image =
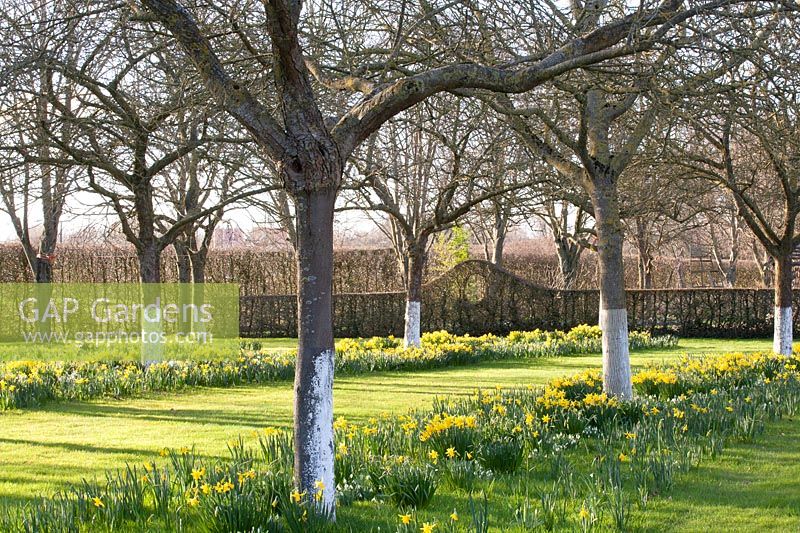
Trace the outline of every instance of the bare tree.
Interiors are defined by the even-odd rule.
[[[182,230],[175,236],[172,244],[176,252],[179,282],[205,283],[205,266],[215,231],[229,207],[236,207],[235,200],[245,206],[253,194],[279,188],[260,172],[255,176],[251,168],[257,167],[261,170],[260,159],[254,159],[250,147],[237,143],[209,143],[197,148],[176,161],[164,174],[160,183],[164,184],[156,194],[156,198],[171,208],[162,213],[158,221],[160,231],[165,234],[173,227],[185,221]],[[190,143],[192,138],[197,138],[201,122],[196,121],[182,122],[177,137],[184,143]],[[205,213],[197,218],[197,213]]]
[[[31,2],[23,12],[28,16],[22,17],[18,6],[11,6],[0,15],[0,33],[4,42],[0,43],[4,51],[2,62],[8,67],[0,86],[0,136],[4,141],[0,148],[0,208],[10,216],[14,231],[21,244],[34,281],[45,283],[52,281],[52,262],[55,256],[61,218],[67,198],[72,190],[77,172],[72,166],[55,163],[46,128],[54,111],[47,98],[48,89],[70,101],[75,85],[45,66],[29,69],[24,67],[30,58],[15,44],[28,36],[40,47],[53,40],[64,40],[63,53],[70,58],[80,53],[80,43],[73,38],[73,28],[55,29],[47,21],[68,15],[70,11],[68,2]],[[71,137],[70,127],[64,127],[54,133],[63,143]]]
[[[392,243],[400,265],[406,291],[406,303],[404,345],[420,346],[422,285],[433,237],[453,227],[477,205],[501,194],[519,190],[530,183],[513,178],[509,168],[498,168],[500,161],[512,159],[511,146],[498,141],[502,133],[488,123],[485,108],[458,99],[420,105],[392,121],[369,143],[362,168],[364,186],[357,187],[356,206],[389,217],[384,231]],[[498,188],[497,174],[505,174],[505,184]],[[528,168],[529,164],[524,160],[516,168]],[[498,157],[498,152],[508,152],[506,157]]]
[[[508,98],[501,98],[497,109],[509,115],[511,125],[532,150],[536,150],[565,180],[580,184],[590,198],[592,214],[595,219],[596,246],[598,251],[601,299],[600,323],[603,333],[604,389],[612,394],[627,398],[632,395],[628,347],[623,260],[623,236],[618,187],[619,178],[628,165],[652,125],[657,108],[651,101],[642,107],[640,100],[645,95],[640,87],[619,98],[596,81],[574,86],[561,86],[572,92],[578,116],[567,124],[579,123],[574,129],[555,122],[539,108],[518,109]],[[638,116],[631,128],[620,132],[617,125],[629,112]],[[555,141],[549,142],[538,130],[545,127]],[[611,138],[614,127],[617,139]],[[528,119],[536,119],[534,125]]]
[[[740,223],[740,219],[736,207],[728,202],[720,205],[716,213],[719,217],[714,220],[709,220],[707,225],[712,254],[713,264],[720,273],[724,280],[724,287],[733,288],[736,284],[738,268],[738,264],[741,248],[742,229]]]
[[[532,214],[542,220],[550,232],[558,259],[561,288],[568,290],[575,288],[579,270],[581,258],[585,250],[594,248],[591,243],[594,239],[593,221],[590,214],[580,206],[576,206],[565,200],[552,199],[542,203]]]
[[[758,85],[749,91],[749,97],[732,93],[704,114],[695,114],[690,121],[695,142],[676,144],[684,157],[688,168],[699,176],[725,186],[737,207],[738,213],[774,262],[775,309],[774,352],[789,355],[792,351],[792,313],[793,253],[800,242],[797,220],[800,210],[800,156],[798,108],[792,98],[780,90],[771,90],[771,80],[766,88]]]
[[[21,41],[20,50],[30,58],[30,72],[51,72],[39,93],[49,108],[47,119],[37,123],[43,132],[38,152],[29,156],[34,163],[59,168],[80,168],[87,178],[81,182],[85,189],[99,195],[117,218],[122,232],[137,251],[142,282],[159,282],[161,252],[183,233],[186,225],[205,218],[217,211],[219,206],[206,206],[176,219],[163,210],[166,206],[157,200],[160,183],[175,165],[194,150],[212,143],[235,142],[239,139],[226,137],[224,122],[214,118],[214,109],[201,109],[203,101],[199,92],[192,89],[179,68],[163,54],[165,42],[152,33],[127,31],[131,14],[125,10],[110,8],[94,11],[90,15],[67,17],[73,33],[81,36],[82,50],[80,54],[53,48],[50,41],[42,41],[36,33]],[[72,88],[69,92],[59,91],[58,80],[67,80]],[[29,73],[20,67],[16,75],[24,76]],[[224,202],[235,201],[230,195]],[[199,111],[187,113],[193,107]]]
[[[504,263],[504,249],[509,232],[526,218],[529,205],[538,198],[535,186],[514,189],[502,194],[497,194],[473,207],[467,217],[467,223],[474,237],[483,248],[485,260],[502,267]],[[497,139],[492,146],[493,153],[488,163],[491,167],[487,176],[487,190],[505,190],[515,183],[526,182],[534,183],[539,179],[538,172],[531,156],[520,146],[514,146],[516,142],[512,135],[508,135],[504,133],[503,138]],[[505,127],[497,125],[499,131]],[[493,117],[492,124],[497,119]]]

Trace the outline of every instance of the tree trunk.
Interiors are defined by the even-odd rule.
[[[406,302],[404,340],[404,347],[419,347],[421,343],[421,305],[423,276],[427,255],[426,251],[427,237],[421,237],[408,247],[408,271],[406,275]]]
[[[493,234],[493,247],[491,261],[494,265],[502,267],[503,263],[503,258],[504,246],[507,233],[507,227],[506,220],[502,213],[497,210],[495,216]]]
[[[142,287],[142,303],[145,307],[157,304],[160,297],[160,265],[161,249],[157,243],[151,241],[137,251]],[[163,329],[160,319],[156,320],[143,319],[141,323],[141,334],[142,338],[140,348],[141,361],[146,365],[163,360],[165,351],[164,344],[161,340]]]
[[[753,258],[757,265],[762,285],[765,288],[773,287],[774,282],[773,277],[774,261],[773,257],[766,252],[763,247],[758,241],[754,240],[751,249]]]
[[[35,261],[36,266],[35,279],[36,283],[52,283],[52,264],[50,258],[40,254]]]
[[[677,279],[677,288],[686,288],[685,264],[683,260],[680,256],[676,254],[674,258],[675,262],[674,271],[676,275]]]
[[[199,284],[205,283],[205,273],[208,254],[208,248],[204,248],[191,254],[191,260],[192,282]]]
[[[503,258],[504,246],[506,235],[504,231],[503,233],[495,237],[493,241],[493,248],[491,262],[495,265],[501,267],[503,266],[504,256]]]
[[[295,378],[294,443],[294,468],[295,484],[300,492],[305,492],[311,500],[318,491],[314,483],[321,481],[324,485],[321,506],[333,514],[335,503],[333,409],[334,345],[332,322],[333,220],[336,193],[332,186],[309,190],[302,190],[295,195],[297,230],[296,256],[298,279],[298,349]]]
[[[151,241],[143,245],[137,252],[140,270],[140,279],[142,283],[161,283],[160,264],[161,250],[158,243]]]
[[[775,298],[774,321],[774,336],[773,351],[778,354],[787,355],[792,355],[793,331],[792,293],[793,271],[791,250],[775,260]]]
[[[65,168],[55,168],[49,164],[39,164],[41,177],[42,234],[40,240],[34,276],[37,283],[51,283],[53,275],[52,270],[52,262],[56,249],[59,223],[64,203],[63,193]],[[41,137],[38,143],[38,152],[43,161],[51,160],[51,152],[50,145],[44,125],[49,121],[47,94],[43,92],[37,99],[37,131]],[[40,72],[40,78],[42,86],[49,86],[52,82],[52,73],[43,68]]]
[[[653,276],[653,259],[649,251],[639,248],[638,257],[638,283],[640,289],[654,289]]]
[[[604,391],[609,395],[627,399],[632,397],[632,387],[628,340],[628,331],[623,264],[623,234],[616,186],[611,179],[604,179],[592,188],[591,195],[596,221],[597,243],[599,262],[600,297],[599,323],[602,330],[603,371]]]
[[[725,271],[725,288],[734,288],[736,284],[738,268],[737,270],[737,263],[734,261],[730,261]]]
[[[192,282],[192,269],[190,253],[189,254],[188,246],[179,240],[176,240],[173,245],[176,255],[178,282],[184,284]]]
[[[559,262],[559,268],[563,290],[571,290],[574,286],[577,279],[579,262],[582,248],[569,242],[565,237],[561,237],[554,240],[555,245]]]
[[[137,200],[137,217],[139,221],[139,240],[140,244],[137,248],[142,294],[142,303],[144,307],[156,306],[160,297],[160,289],[161,275],[160,271],[161,247],[154,237],[153,225],[145,222],[152,222],[152,211],[144,212],[139,208],[143,205]],[[141,336],[140,351],[141,361],[146,365],[163,360],[165,352],[165,347],[162,341],[163,329],[159,316],[158,320],[148,320],[144,312],[141,324]],[[154,315],[149,318],[156,318]]]
[[[192,301],[197,307],[202,306],[205,302],[205,271],[207,262],[208,248],[203,245],[200,249],[190,254],[191,259],[192,283]],[[194,320],[192,326],[192,331],[198,335],[198,339],[206,340],[204,336],[206,329],[206,325],[198,320]]]
[[[176,256],[176,262],[179,287],[178,292],[180,309],[185,305],[193,303],[193,289],[191,286],[191,260],[189,247],[181,237],[173,242],[173,246]],[[178,327],[181,334],[188,335],[192,332],[192,321],[184,312],[179,313]]]
[[[648,239],[651,228],[641,217],[637,217],[635,221],[636,236],[635,241],[637,249],[637,255],[638,285],[639,289],[651,289],[654,287],[653,280],[653,254],[650,242]]]

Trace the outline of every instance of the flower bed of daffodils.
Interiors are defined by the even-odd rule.
[[[268,353],[256,342],[245,341],[238,359],[201,361],[187,360],[163,362],[146,365],[136,362],[57,362],[27,361],[0,363],[0,410],[29,407],[51,400],[85,400],[102,397],[127,397],[150,391],[171,391],[193,386],[228,387],[243,384],[254,384],[293,379],[295,352]],[[421,348],[403,348],[400,340],[394,338],[344,339],[337,343],[336,372],[350,374],[392,370],[413,370],[466,364],[493,359],[540,357],[600,352],[601,333],[597,326],[579,326],[568,332],[556,331],[513,332],[506,337],[487,335],[478,337],[458,336],[442,331],[423,334]],[[676,344],[675,337],[651,337],[648,333],[632,332],[630,336],[631,349],[667,347]]]
[[[600,373],[592,371],[549,383],[544,389],[481,390],[470,397],[438,398],[430,409],[395,417],[386,415],[359,426],[340,419],[335,422],[338,525],[329,527],[315,505],[329,488],[319,481],[311,493],[299,493],[291,485],[291,436],[273,428],[229,443],[230,455],[224,459],[200,458],[192,449],[164,450],[149,462],[108,473],[105,483],[85,483],[36,504],[7,510],[0,524],[2,531],[36,531],[123,530],[132,524],[150,523],[153,529],[172,531],[316,531],[334,527],[346,531],[369,522],[400,531],[487,531],[489,527],[523,530],[628,530],[632,514],[647,512],[649,499],[669,492],[677,474],[690,470],[702,460],[719,454],[728,440],[751,440],[761,432],[766,421],[797,413],[800,402],[798,359],[770,354],[733,354],[706,358],[687,358],[672,365],[645,369],[634,376],[636,399],[621,402],[602,393]],[[436,493],[438,503],[426,508]]]

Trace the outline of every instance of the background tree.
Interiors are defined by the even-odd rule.
[[[505,193],[497,194],[473,207],[467,217],[467,224],[475,240],[482,246],[485,260],[502,267],[504,263],[504,250],[509,233],[527,217],[528,206],[535,201],[537,193],[533,183],[537,182],[540,178],[533,166],[531,157],[508,132],[494,142],[490,149],[494,152],[489,158],[488,163],[491,167],[485,177],[487,190],[504,190],[514,183],[531,182],[530,186],[512,189]],[[498,130],[504,128],[498,124]],[[493,125],[497,118],[492,118]]]
[[[0,15],[1,59],[6,68],[0,83],[0,171],[0,209],[8,214],[34,280],[43,283],[52,282],[52,262],[55,257],[61,220],[67,199],[74,185],[78,169],[56,162],[47,133],[54,111],[48,100],[48,93],[54,93],[69,102],[75,89],[73,83],[46,66],[30,69],[27,65],[38,57],[35,53],[55,41],[63,42],[62,54],[73,59],[81,54],[80,42],[74,38],[74,28],[53,26],[51,21],[74,14],[68,2],[30,2],[22,11],[11,5]],[[68,126],[49,132],[63,142],[68,142],[72,131]],[[30,48],[18,44],[26,39],[34,44]]]
[[[567,290],[575,288],[583,252],[588,249],[593,249],[594,232],[593,225],[594,221],[589,213],[582,206],[576,206],[565,200],[550,199],[543,203],[532,213],[544,223],[550,233],[559,264],[560,288]]]
[[[206,265],[215,230],[230,207],[244,207],[249,204],[249,199],[258,194],[266,194],[279,187],[270,181],[271,177],[261,174],[261,160],[254,157],[251,147],[238,143],[209,143],[200,146],[176,161],[158,182],[163,185],[156,192],[157,198],[170,208],[163,212],[159,221],[159,230],[166,235],[170,228],[183,223],[183,228],[173,239],[178,267],[178,279],[182,282],[204,283]],[[178,134],[182,143],[188,143],[199,135],[198,131],[203,125],[196,120],[182,123]],[[201,114],[198,119],[204,120]]]
[[[362,166],[363,186],[356,187],[358,206],[388,217],[384,230],[398,258],[406,292],[404,346],[420,346],[422,285],[431,246],[436,235],[451,229],[477,205],[498,195],[521,189],[525,184],[506,175],[508,168],[499,168],[500,161],[511,159],[513,146],[500,141],[502,134],[488,122],[485,107],[464,100],[447,100],[422,104],[391,121],[370,143]],[[497,189],[497,174],[505,174],[505,184]],[[510,152],[499,158],[498,152]]]
[[[685,116],[691,142],[684,143],[686,132],[676,131],[675,146],[691,171],[726,188],[737,207],[739,215],[772,258],[775,265],[774,352],[784,354],[792,354],[792,295],[793,271],[792,254],[800,242],[797,220],[800,210],[800,122],[798,118],[799,107],[793,92],[786,92],[786,87],[798,87],[797,50],[789,41],[798,37],[791,17],[778,22],[761,49],[761,55],[754,63],[732,71],[725,98],[701,102]]]
[[[197,115],[186,111],[203,103],[199,93],[189,88],[179,69],[163,55],[164,40],[151,34],[127,31],[131,16],[124,10],[110,10],[75,18],[75,33],[81,36],[84,49],[80,56],[50,49],[51,42],[40,43],[32,39],[26,44],[30,54],[40,58],[32,64],[35,70],[47,70],[70,82],[75,88],[68,93],[58,92],[52,83],[42,89],[51,110],[48,122],[42,124],[47,140],[48,157],[38,159],[39,164],[81,167],[88,178],[80,184],[84,189],[98,194],[116,216],[123,234],[136,250],[142,282],[160,282],[160,253],[183,233],[185,225],[213,213],[217,208],[207,207],[167,224],[169,218],[163,210],[164,204],[157,201],[159,183],[178,162],[200,146],[226,141],[223,123],[208,117],[208,110],[198,124]],[[68,138],[59,132],[70,131]]]

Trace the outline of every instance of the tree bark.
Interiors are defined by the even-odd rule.
[[[172,244],[176,254],[176,259],[178,279],[178,283],[191,283],[192,279],[192,267],[190,254],[187,246],[180,240],[177,240]]]
[[[556,249],[559,262],[559,268],[563,289],[568,290],[573,289],[577,279],[579,262],[582,251],[581,247],[572,243],[565,237],[561,237],[553,239]]]
[[[642,264],[642,289],[654,289],[653,266],[653,258],[645,258]]]
[[[36,259],[35,278],[36,283],[52,283],[52,264],[49,258],[40,254]]]
[[[792,354],[793,332],[792,288],[793,272],[791,249],[787,253],[783,253],[780,258],[776,258],[775,265],[775,298],[774,321],[774,335],[773,352],[787,356]]]
[[[421,310],[422,288],[425,265],[427,260],[427,237],[422,237],[408,246],[406,282],[406,303],[404,337],[404,347],[419,347],[421,343]]]
[[[505,231],[498,235],[494,237],[493,244],[493,248],[491,262],[497,266],[502,267],[504,262],[504,245],[506,236]]]
[[[754,240],[751,244],[751,249],[753,258],[758,268],[762,286],[765,288],[773,287],[774,285],[773,275],[774,265],[774,258],[767,252],[759,241]]]
[[[641,217],[636,217],[634,226],[636,231],[635,240],[637,251],[637,259],[638,285],[639,289],[654,289],[653,276],[653,265],[654,261],[652,247],[648,238],[652,227]]]
[[[653,276],[653,259],[649,251],[639,248],[638,255],[638,283],[640,289],[654,289]]]
[[[208,254],[208,248],[203,248],[191,254],[191,265],[192,281],[197,284],[205,283],[205,276]]]
[[[142,288],[142,305],[147,306],[156,304],[160,296],[160,286],[158,285],[161,281],[160,268],[161,249],[156,242],[149,242],[137,250]],[[140,347],[141,360],[145,365],[160,361],[164,358],[164,344],[159,340],[164,330],[160,321],[149,321],[145,319],[141,323],[141,331],[142,339]]]
[[[161,249],[157,242],[149,242],[144,244],[137,250],[137,254],[140,270],[140,278],[142,283],[161,283],[160,267]]]
[[[507,221],[502,212],[497,208],[494,218],[493,239],[493,247],[491,261],[494,265],[501,267],[503,266],[503,259],[504,246],[507,233]]]
[[[306,492],[311,499],[317,493],[316,482],[321,481],[325,486],[321,503],[327,512],[333,513],[335,502],[333,410],[334,346],[332,320],[333,218],[336,193],[332,185],[298,192],[294,195],[297,224],[296,254],[298,278],[298,332],[299,340],[295,379],[294,445],[295,449],[294,468],[295,484],[301,492]]]
[[[612,179],[604,177],[596,181],[590,192],[596,221],[597,243],[599,263],[600,291],[599,323],[602,330],[603,371],[604,391],[608,394],[616,397],[628,399],[632,397],[632,386],[629,356],[628,333],[623,263],[623,233],[616,186]]]
[[[192,301],[197,307],[202,306],[205,302],[205,270],[207,262],[208,248],[203,246],[199,249],[191,254],[192,288]],[[205,334],[206,326],[203,322],[197,320],[192,323],[192,331],[199,335]],[[197,337],[204,339],[206,337]]]

